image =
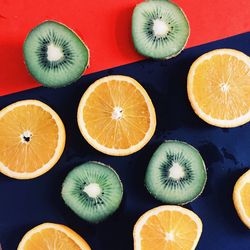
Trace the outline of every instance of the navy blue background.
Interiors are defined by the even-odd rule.
[[[188,101],[186,91],[186,80],[188,71],[193,61],[202,54],[215,48],[235,48],[250,55],[250,32],[241,35],[186,50],[175,58],[165,61],[159,61],[147,60],[85,76],[76,83],[70,86],[55,90],[42,87],[0,98],[0,109],[17,100],[30,99],[38,99],[50,105],[61,117],[65,125],[67,133],[67,140],[65,150],[60,160],[53,169],[44,175],[33,180],[21,181],[12,179],[0,174],[0,241],[4,250],[14,250],[26,231],[39,224],[45,222],[61,223],[67,225],[84,237],[89,243],[93,250],[128,250],[133,249],[133,240],[132,236],[133,226],[140,215],[149,209],[162,204],[148,194],[144,186],[144,175],[149,160],[155,149],[166,139],[176,139],[185,141],[198,148],[204,158],[208,171],[208,181],[204,192],[197,200],[185,206],[198,214],[202,220],[204,226],[202,235],[197,249],[202,250],[250,250],[250,234],[248,229],[241,223],[234,209],[231,196],[234,185],[239,176],[245,172],[250,165],[250,123],[240,127],[231,129],[223,129],[210,126],[198,118],[194,113]],[[90,84],[99,78],[111,74],[124,74],[135,78],[143,85],[152,99],[156,109],[157,119],[157,130],[151,141],[141,151],[126,157],[113,157],[102,154],[88,145],[79,132],[76,119],[77,106],[83,93]],[[60,194],[62,182],[69,171],[75,166],[89,160],[96,160],[111,165],[118,173],[124,185],[125,192],[122,204],[117,213],[104,222],[98,225],[91,225],[81,220],[64,204]]]

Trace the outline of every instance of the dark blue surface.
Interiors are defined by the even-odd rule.
[[[194,60],[203,53],[216,48],[235,48],[250,55],[250,32],[241,35],[201,46],[188,49],[175,58],[167,61],[156,61],[148,60],[88,75],[80,79],[76,84],[60,89],[39,88],[15,94],[0,98],[0,109],[13,102],[24,99],[38,99],[48,104],[60,115],[66,127],[67,135],[67,141],[65,150],[58,164],[46,174],[36,179],[24,181],[14,180],[2,175],[0,177],[0,241],[4,250],[14,250],[27,230],[43,222],[52,222],[65,224],[73,229],[85,238],[94,250],[128,250],[133,249],[133,243],[132,234],[133,226],[139,216],[149,209],[162,204],[149,195],[144,186],[144,175],[149,160],[155,149],[166,139],[177,139],[185,141],[198,148],[205,160],[208,170],[208,181],[203,194],[197,200],[186,206],[198,214],[202,220],[204,226],[202,235],[197,249],[202,250],[250,250],[250,232],[240,221],[234,209],[231,196],[234,184],[240,175],[245,172],[250,165],[250,123],[234,129],[221,129],[206,124],[195,115],[188,101],[186,91],[186,79],[189,68]],[[157,130],[150,143],[137,153],[126,157],[111,157],[98,152],[86,143],[80,134],[76,120],[77,107],[81,97],[88,86],[97,79],[110,74],[122,74],[131,76],[138,80],[145,88],[151,97],[156,109],[157,119]],[[125,192],[122,205],[117,213],[106,221],[98,225],[89,225],[72,213],[64,204],[60,195],[61,185],[67,173],[76,165],[89,160],[96,160],[109,164],[118,172],[124,185]]]

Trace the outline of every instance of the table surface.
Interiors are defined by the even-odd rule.
[[[231,197],[235,182],[250,166],[249,150],[250,140],[250,123],[234,129],[221,129],[206,124],[195,115],[188,101],[186,90],[186,79],[189,68],[193,61],[202,54],[213,49],[225,47],[238,49],[250,55],[250,32],[241,35],[185,50],[176,58],[165,61],[159,61],[147,60],[103,71],[85,76],[73,85],[59,89],[38,88],[6,96],[0,98],[0,109],[15,101],[32,98],[40,100],[51,106],[61,117],[65,125],[67,133],[66,148],[60,160],[52,170],[37,179],[24,181],[15,180],[0,174],[0,241],[4,250],[14,250],[26,231],[43,222],[52,222],[65,224],[73,229],[85,238],[94,250],[128,250],[133,249],[132,229],[134,224],[141,214],[148,210],[162,204],[149,195],[144,186],[144,177],[146,168],[150,158],[156,148],[166,139],[176,139],[188,142],[197,148],[204,158],[208,171],[208,180],[203,194],[193,202],[185,206],[198,214],[203,222],[203,232],[197,250],[249,250],[250,235],[248,230],[240,221],[235,211]],[[90,146],[82,137],[77,126],[76,118],[77,106],[82,95],[88,86],[97,79],[110,74],[122,74],[134,77],[145,87],[155,106],[157,117],[157,127],[156,132],[151,141],[141,151],[126,157],[111,157],[98,152]],[[70,209],[65,206],[60,195],[62,182],[69,171],[75,166],[89,160],[97,160],[110,165],[118,172],[124,185],[124,196],[122,204],[117,213],[104,222],[98,225],[89,225],[75,215]]]
[[[91,73],[106,69],[140,60],[143,59],[134,50],[131,38],[131,17],[134,6],[142,0],[104,0],[92,1],[72,0],[68,1],[56,0],[49,1],[45,0],[34,1],[30,0],[21,1],[1,0],[0,3],[0,75],[0,96],[38,86],[37,82],[29,76],[23,61],[22,46],[25,38],[28,32],[42,21],[50,19],[59,21],[67,25],[78,33],[90,49],[90,67],[86,73]],[[221,0],[175,0],[183,9],[187,15],[190,22],[191,34],[187,47],[191,47],[211,41],[222,38],[245,32],[250,31],[250,0],[229,1]]]

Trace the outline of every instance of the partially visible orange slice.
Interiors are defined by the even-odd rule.
[[[99,79],[88,88],[84,94],[79,104],[77,117],[80,130],[82,134],[89,144],[98,150],[106,154],[119,156],[131,154],[139,150],[150,140],[154,133],[156,125],[156,117],[154,107],[147,93],[141,85],[135,80],[129,77],[120,75],[114,75]]]
[[[43,174],[53,167],[59,159],[64,149],[65,143],[65,131],[63,123],[57,113],[47,105],[37,100],[24,100],[11,104],[0,111],[0,172],[10,177],[18,179],[29,179],[34,178]]]
[[[202,119],[208,123],[220,127],[234,127],[242,125],[250,121],[250,58],[242,52],[231,49],[217,49],[209,52],[199,57],[191,66],[188,76],[187,84],[188,96],[195,113]]]
[[[39,225],[27,232],[22,239],[18,246],[17,250],[36,250],[34,249],[51,250],[91,250],[90,246],[87,243],[82,237],[75,232],[69,228],[63,225],[51,223],[45,223],[40,225]]]
[[[236,183],[234,187],[233,195],[233,199],[234,205],[239,216],[243,223],[250,229],[250,170],[249,170],[239,178]]]
[[[169,249],[174,250],[194,250],[198,243],[202,230],[202,223],[200,219],[196,214],[189,210],[179,206],[165,205],[150,210],[143,214],[136,223],[134,229],[134,250],[151,250],[155,249],[160,250],[165,250]]]

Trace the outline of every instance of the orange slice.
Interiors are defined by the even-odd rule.
[[[220,127],[234,127],[242,125],[250,121],[250,58],[242,52],[231,49],[218,49],[207,53],[198,58],[192,65],[189,72],[187,82],[188,97],[195,112],[199,117],[208,123]]]
[[[51,223],[45,223],[40,225],[39,225],[27,232],[22,239],[18,246],[17,250],[36,250],[34,249],[51,250],[91,250],[91,249],[85,240],[79,235],[75,232],[69,228],[63,225]]]
[[[250,170],[249,170],[239,178],[234,187],[233,195],[233,199],[234,205],[239,216],[243,223],[250,229]]]
[[[157,207],[148,211],[139,218],[135,225],[133,234],[134,238],[134,249],[137,250],[153,250],[151,249],[164,250],[168,249],[175,250],[193,250],[197,246],[202,230],[202,223],[200,219],[196,214],[189,210],[179,206],[166,205],[164,206]]]
[[[156,125],[156,117],[154,108],[149,96],[142,86],[135,80],[126,76],[114,75],[99,79],[88,88],[84,94],[79,104],[77,117],[80,130],[83,136],[88,142],[91,145],[98,150],[106,154],[119,156],[131,154],[139,150],[150,140],[154,133]]]
[[[18,179],[29,179],[34,178],[43,174],[53,167],[59,159],[64,149],[65,143],[65,131],[64,126],[60,118],[55,111],[45,104],[36,100],[24,100],[11,104],[0,111],[0,172],[10,177]]]

